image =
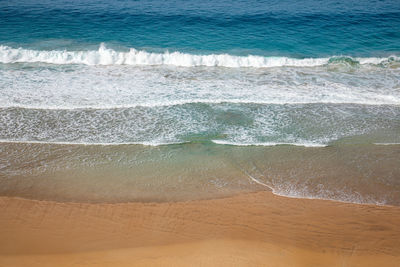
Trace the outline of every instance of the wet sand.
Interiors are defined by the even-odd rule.
[[[269,192],[263,191],[254,193],[241,194],[228,198],[182,202],[105,204],[65,203],[5,197],[0,197],[0,266],[224,266],[397,266],[400,261],[400,207],[367,205],[359,205],[330,201],[288,198],[276,196]]]

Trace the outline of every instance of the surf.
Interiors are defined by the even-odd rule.
[[[355,58],[347,56],[336,56],[320,58],[301,58],[279,57],[267,57],[255,55],[239,56],[227,54],[210,54],[204,55],[183,53],[178,51],[174,52],[165,51],[164,53],[157,53],[131,48],[128,52],[118,51],[106,47],[104,43],[101,43],[98,50],[77,51],[57,50],[34,50],[22,48],[14,48],[3,45],[0,46],[0,63],[8,64],[17,63],[42,63],[62,65],[71,64],[80,64],[93,66],[100,65],[106,66],[111,65],[153,66],[166,65],[181,67],[197,67],[201,66],[212,67],[243,68],[251,68],[294,67],[312,67],[336,64],[344,64],[352,66],[357,65],[378,65],[396,63],[400,62],[400,58],[394,55],[387,57],[381,57]]]

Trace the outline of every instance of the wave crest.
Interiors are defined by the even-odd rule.
[[[340,62],[352,65],[365,64],[369,64],[376,65],[400,61],[399,57],[393,56],[386,58],[362,58],[340,57],[314,58],[308,58],[300,59],[284,57],[267,57],[251,55],[247,56],[237,56],[226,54],[197,55],[178,52],[153,53],[131,48],[129,52],[121,52],[107,48],[102,42],[98,50],[84,51],[69,51],[53,50],[49,51],[33,50],[21,48],[12,48],[8,46],[0,45],[0,63],[37,63],[60,64],[108,65],[167,65],[187,67],[205,66],[214,67],[229,67],[233,68],[246,67],[262,68],[288,66],[297,67],[305,67],[322,66],[328,64],[334,64]]]

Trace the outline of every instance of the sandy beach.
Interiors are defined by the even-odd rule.
[[[0,197],[0,266],[397,266],[400,261],[400,208],[389,206],[359,205],[323,200],[299,199],[276,196],[266,190],[261,192],[242,194],[227,198],[181,202],[149,203],[96,204],[78,203],[65,203],[5,197]]]

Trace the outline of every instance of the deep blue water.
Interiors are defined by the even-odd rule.
[[[4,1],[0,2],[0,44],[16,47],[47,50],[56,49],[96,49],[101,41],[111,47],[122,50],[130,47],[160,52],[166,50],[193,53],[226,53],[240,55],[253,54],[267,56],[316,57],[337,55],[360,56],[364,57],[398,55],[400,51],[400,0],[373,1],[369,0],[348,0],[344,1],[330,0],[320,1],[314,0],[296,1],[292,0],[242,1],[218,0],[198,0],[151,1],[105,0],[101,1],[87,0],[56,0],[52,1],[40,0],[21,0]]]

